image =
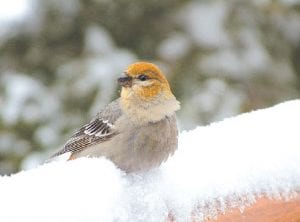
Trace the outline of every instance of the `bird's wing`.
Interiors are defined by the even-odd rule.
[[[53,157],[69,152],[73,153],[80,152],[88,147],[108,140],[118,133],[114,127],[115,121],[121,116],[122,112],[119,105],[119,101],[117,100],[111,103],[102,110],[87,124],[82,127],[77,131],[75,133],[67,142],[64,146],[64,148],[56,153],[51,157]]]

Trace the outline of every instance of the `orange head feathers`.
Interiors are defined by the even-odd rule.
[[[168,82],[166,78],[161,71],[157,66],[151,63],[145,62],[138,62],[131,65],[126,69],[125,73],[125,77],[121,77],[118,81],[122,88],[121,97],[124,96],[126,97],[131,96],[137,97],[143,100],[150,100],[155,97],[159,95],[166,96],[166,97],[173,96]]]
[[[132,121],[138,124],[143,124],[146,122],[155,122],[174,114],[174,112],[180,108],[180,104],[172,93],[168,81],[158,67],[151,63],[143,62],[137,62],[128,67],[125,72],[125,76],[118,79],[119,84],[122,86],[120,102],[122,110],[132,119]]]

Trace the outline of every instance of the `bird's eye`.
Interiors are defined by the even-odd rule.
[[[150,78],[146,75],[142,74],[138,76],[138,79],[142,81],[145,81]]]

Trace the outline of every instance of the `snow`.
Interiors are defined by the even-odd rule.
[[[29,10],[30,2],[29,0],[13,0],[7,1],[3,0],[1,1],[0,14],[0,22],[7,22],[16,20],[20,20],[27,14]]]
[[[197,120],[203,123],[207,122],[209,119],[215,121],[220,121],[226,117],[230,117],[238,114],[238,110],[243,106],[243,102],[245,99],[245,95],[241,89],[232,87],[226,82],[220,78],[209,78],[201,83],[201,87],[193,89],[193,93],[189,100],[185,100],[182,104],[185,113],[180,119],[181,127],[192,129],[195,124],[193,120]],[[190,106],[191,103],[194,106]]]
[[[116,83],[117,79],[123,72],[126,66],[136,60],[136,56],[128,50],[116,47],[111,36],[109,34],[103,27],[94,25],[89,27],[85,37],[85,46],[84,50],[86,55],[85,59],[77,59],[63,65],[58,68],[58,74],[61,81],[62,92],[64,89],[66,84],[71,85],[70,89],[73,95],[76,95],[83,98],[93,91],[93,90],[98,92],[90,109],[90,115],[93,115],[99,111],[99,107],[102,107],[109,103],[118,85]]]
[[[253,30],[250,31],[246,29],[239,32],[239,38],[244,49],[235,50],[231,47],[222,49],[217,52],[210,55],[201,60],[199,65],[202,70],[209,70],[214,73],[222,73],[223,76],[227,76],[236,79],[242,79],[240,78],[248,79],[252,78],[256,76],[262,72],[266,71],[268,67],[271,63],[271,60],[267,51],[261,44],[257,33]],[[216,64],[213,66],[210,64]]]
[[[189,41],[188,40],[187,36],[181,33],[172,33],[172,35],[168,38],[163,41],[158,48],[158,55],[162,58],[169,60],[177,60],[181,59],[188,54],[189,50],[191,49],[191,45]]]
[[[103,28],[102,27],[93,25],[93,26],[88,27],[86,34],[85,45],[86,45],[85,48],[89,53],[96,54],[101,54],[109,53],[113,50],[114,46],[114,44],[112,40],[107,31]]]
[[[212,2],[209,4],[198,1],[192,1],[187,7],[183,9],[181,16],[186,30],[198,46],[212,48],[217,47],[228,44],[228,37],[224,29],[223,25],[227,12],[227,8],[225,4],[217,2]]]
[[[0,178],[0,221],[12,222],[19,221],[49,221],[53,222],[72,221],[165,221],[170,212],[177,221],[191,221],[191,212],[200,220],[208,216],[213,216],[218,212],[237,206],[241,209],[251,203],[261,195],[266,195],[272,198],[292,198],[300,189],[300,142],[299,138],[300,122],[300,100],[293,100],[273,107],[244,114],[186,132],[182,132],[179,137],[179,149],[170,159],[159,168],[145,173],[131,174],[126,174],[120,170],[111,162],[104,158],[83,158],[72,161],[58,161],[47,163],[31,170]]]
[[[7,125],[15,124],[18,120],[18,118],[28,122],[38,122],[56,112],[59,108],[56,99],[51,95],[47,94],[45,86],[40,82],[33,78],[20,73],[8,72],[4,72],[2,76],[0,76],[0,85],[4,87],[4,95],[0,95],[0,99],[2,99],[2,109],[0,109],[0,114]],[[40,97],[36,97],[37,94]]]
[[[31,13],[32,15],[32,0],[9,0],[11,1],[0,0],[1,7],[0,8],[0,22],[1,26],[0,31],[0,47],[5,41],[5,40],[14,35],[21,28],[17,26],[17,25],[21,23],[26,17],[27,19]]]

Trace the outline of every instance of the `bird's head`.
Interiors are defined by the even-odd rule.
[[[158,67],[151,63],[145,62],[138,62],[129,66],[124,73],[124,77],[118,79],[119,84],[122,86],[121,95],[121,106],[124,112],[126,112],[132,120],[141,124],[148,122],[155,122],[174,114],[174,112],[180,108],[179,103],[171,91],[168,81]]]
[[[154,99],[159,96],[162,96],[167,98],[173,96],[169,84],[167,80],[159,68],[155,65],[151,63],[145,62],[138,62],[129,66],[124,73],[124,76],[118,79],[119,84],[122,86],[121,97],[130,99],[130,97],[139,98],[142,100],[148,101]]]

